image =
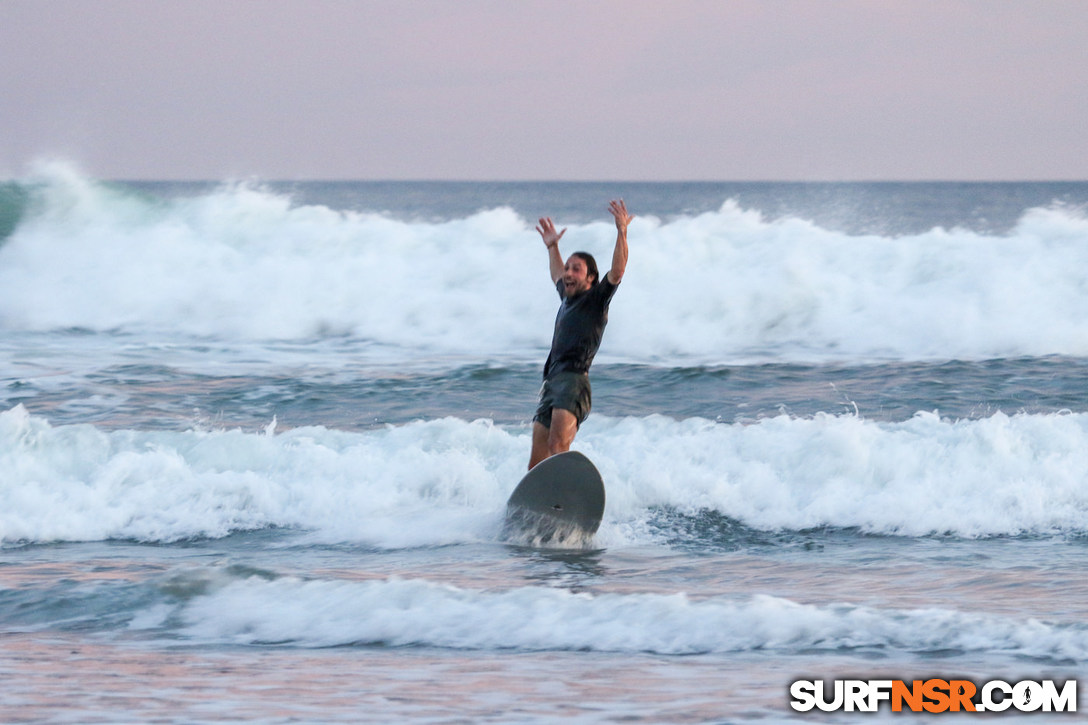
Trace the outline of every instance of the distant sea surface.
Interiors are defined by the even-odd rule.
[[[62,163],[0,183],[0,715],[1,722],[721,722],[856,722],[857,713],[795,713],[788,688],[795,679],[1086,680],[1088,660],[1088,183],[832,183],[121,182],[93,179]],[[542,215],[567,228],[562,251],[589,250],[606,269],[616,233],[606,203],[617,196],[633,211],[630,259],[592,375],[594,406],[575,443],[601,470],[608,494],[604,521],[590,549],[526,548],[499,540],[506,499],[528,464],[530,424],[557,303],[535,223]]]

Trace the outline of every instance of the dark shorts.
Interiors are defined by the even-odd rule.
[[[540,402],[533,420],[550,429],[553,408],[565,409],[574,414],[579,427],[589,414],[591,406],[591,389],[588,375],[583,373],[561,372],[553,375],[544,381],[540,393]]]

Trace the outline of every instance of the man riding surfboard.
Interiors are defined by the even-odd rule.
[[[540,218],[537,228],[548,251],[550,272],[561,300],[555,323],[551,349],[544,367],[540,401],[534,417],[530,469],[549,456],[569,450],[578,429],[590,412],[591,392],[588,375],[590,366],[600,344],[607,321],[610,301],[622,279],[628,258],[627,227],[633,216],[629,214],[623,200],[613,200],[609,207],[618,231],[610,270],[601,279],[593,256],[584,252],[576,252],[564,261],[557,246],[567,228],[557,232],[551,218]]]

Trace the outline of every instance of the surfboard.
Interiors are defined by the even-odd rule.
[[[548,457],[525,475],[509,498],[503,532],[503,539],[534,545],[581,545],[590,540],[599,527],[605,506],[605,491],[602,478],[593,463],[584,455],[574,450]]]

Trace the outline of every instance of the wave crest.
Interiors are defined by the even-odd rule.
[[[0,324],[10,330],[80,329],[224,339],[297,340],[340,334],[424,355],[537,358],[546,348],[556,300],[547,276],[546,257],[531,224],[506,207],[443,222],[410,221],[294,203],[290,197],[250,184],[227,184],[212,192],[170,200],[145,197],[84,178],[68,169],[48,168],[33,188],[33,201],[0,252]],[[631,257],[623,288],[616,298],[601,359],[678,364],[721,364],[758,359],[973,359],[1025,355],[1088,355],[1088,284],[1080,271],[1088,267],[1088,219],[1069,208],[1030,209],[1010,233],[1000,236],[944,228],[907,236],[847,235],[790,216],[773,221],[727,200],[718,211],[670,219],[639,216],[631,228]],[[615,231],[604,221],[571,226],[564,248],[589,250],[607,263]]]
[[[280,433],[233,430],[173,432],[101,431],[89,425],[54,426],[19,407],[0,413],[0,543],[129,539],[165,542],[274,527],[296,529],[321,542],[347,542],[389,548],[497,541],[507,497],[523,474],[529,448],[529,429],[447,418],[357,433],[310,427]],[[930,413],[899,423],[877,423],[852,416],[779,417],[752,424],[725,425],[702,419],[594,417],[587,422],[577,446],[595,462],[606,482],[608,503],[597,541],[600,545],[682,545],[693,535],[710,547],[744,546],[753,531],[801,531],[824,526],[895,536],[1083,535],[1088,532],[1088,498],[1081,473],[1088,469],[1088,414],[994,416],[981,420],[949,421]],[[692,521],[708,511],[742,526],[692,526]]]

